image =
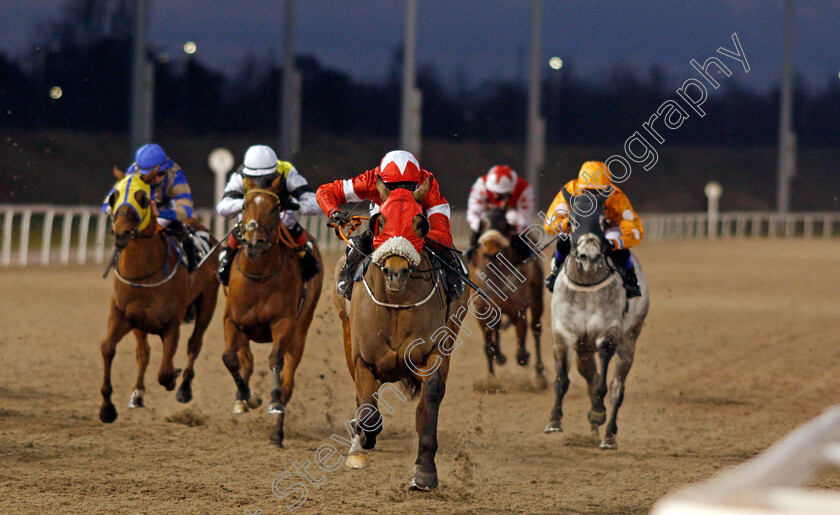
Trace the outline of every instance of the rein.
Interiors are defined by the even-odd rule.
[[[167,240],[164,241],[167,244],[163,262],[160,267],[153,272],[142,276],[131,278],[124,278],[119,272],[118,266],[114,267],[115,277],[120,281],[130,286],[138,288],[153,288],[165,284],[174,277],[181,263],[180,255],[177,258],[171,272],[163,279],[154,283],[138,283],[135,281],[146,279],[155,275],[165,268],[168,264],[170,253],[170,249],[173,244]],[[115,250],[115,259],[123,252]],[[154,235],[145,235],[145,238],[149,238]]]
[[[428,302],[434,295],[436,293],[439,282],[439,278],[435,273],[434,278],[434,283],[428,295],[420,301],[410,304],[395,304],[383,302],[377,299],[373,293],[364,275],[362,277],[362,281],[368,294],[373,302],[378,306],[397,309],[409,309],[421,306]]]
[[[287,260],[285,255],[280,265],[272,272],[268,274],[260,275],[256,275],[245,273],[241,268],[239,264],[239,259],[238,254],[234,261],[234,263],[238,272],[248,279],[254,282],[259,282],[265,279],[267,279],[279,274],[279,273],[283,271],[283,266]]]

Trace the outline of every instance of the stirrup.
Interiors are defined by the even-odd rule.
[[[558,276],[559,276],[560,268],[553,268],[550,273],[545,280],[545,286],[548,290],[548,291],[553,293],[554,285]]]

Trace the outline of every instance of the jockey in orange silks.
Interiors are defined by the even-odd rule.
[[[564,187],[566,194],[573,197],[582,190],[588,190],[606,197],[604,204],[604,216],[609,226],[604,237],[613,245],[606,253],[611,258],[623,280],[628,298],[638,297],[640,293],[638,282],[629,249],[642,241],[644,234],[642,222],[625,194],[613,184],[603,162],[590,161],[583,164],[577,179],[568,182]],[[570,251],[570,241],[568,235],[571,231],[568,218],[570,207],[561,189],[548,209],[544,227],[547,232],[559,235],[552,263],[552,269],[545,283],[549,291],[553,291],[554,284],[565,259]]]
[[[450,205],[440,191],[439,184],[431,173],[421,168],[415,156],[405,150],[395,150],[386,154],[378,166],[351,179],[339,180],[320,186],[315,195],[322,210],[334,223],[343,224],[350,221],[349,213],[340,209],[339,205],[367,200],[374,204],[372,213],[378,212],[382,200],[376,188],[376,182],[379,177],[388,189],[393,191],[402,188],[413,191],[427,181],[431,181],[429,190],[422,200],[421,207],[429,222],[430,229],[424,243],[453,266],[447,275],[448,295],[457,297],[463,290],[462,280],[453,269],[461,271],[460,262],[452,252],[452,237],[450,227]],[[353,239],[354,249],[348,249],[347,259],[339,277],[337,288],[345,297],[350,298],[353,283],[360,278],[363,271],[361,265],[373,251],[373,236],[369,229]]]

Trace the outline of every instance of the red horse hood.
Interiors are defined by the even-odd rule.
[[[415,234],[412,223],[415,216],[422,215],[422,210],[420,205],[413,197],[411,192],[403,188],[398,188],[391,192],[387,200],[382,204],[379,215],[385,222],[380,231],[375,229],[381,225],[378,221],[373,224],[375,233],[373,243],[375,251],[372,257],[375,263],[383,260],[391,255],[398,255],[407,259],[415,267],[420,261],[420,257],[423,247],[423,239]]]

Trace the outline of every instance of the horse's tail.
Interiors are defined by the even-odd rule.
[[[408,394],[411,399],[415,399],[419,395],[422,384],[414,375],[403,378],[399,381],[404,391]]]

